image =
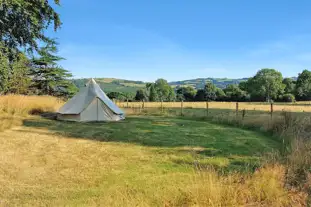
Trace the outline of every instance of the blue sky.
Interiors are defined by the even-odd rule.
[[[170,81],[209,77],[220,77],[237,78],[253,76],[259,68],[274,68],[282,72],[284,76],[295,76],[304,69],[311,69],[311,15],[310,11],[311,1],[303,0],[296,1],[290,0],[199,0],[192,1],[182,0],[100,0],[63,0],[61,7],[57,9],[61,15],[63,23],[61,30],[54,34],[60,43],[59,54],[67,59],[61,63],[63,67],[71,71],[75,77],[110,77],[148,81],[153,81],[158,78],[164,78]]]

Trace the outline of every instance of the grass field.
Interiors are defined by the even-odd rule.
[[[273,111],[281,111],[304,112],[311,112],[311,106],[310,102],[297,102],[292,104],[290,103],[274,103]],[[244,109],[248,111],[270,111],[271,107],[269,103],[247,102],[240,102],[238,107],[240,111]],[[165,108],[181,108],[182,102],[145,102],[144,105],[145,108],[159,108],[162,106]],[[208,108],[213,109],[219,109],[236,110],[236,102],[208,102]],[[206,109],[207,107],[206,102],[183,102],[183,108],[199,108]],[[116,103],[123,108],[138,108],[143,106],[143,102],[131,102],[127,103],[125,102]]]
[[[278,138],[258,129],[254,131],[234,126],[218,124],[211,117],[210,121],[204,121],[194,118],[152,113],[144,111],[131,115],[129,110],[127,120],[117,123],[76,123],[55,121],[31,115],[44,112],[51,112],[60,106],[63,102],[51,97],[29,97],[9,96],[0,98],[2,105],[1,119],[0,124],[0,177],[0,191],[1,205],[8,206],[96,206],[100,205],[107,206],[305,206],[307,194],[303,189],[288,186],[288,175],[301,169],[300,165],[307,168],[309,160],[306,153],[311,151],[301,147],[289,156],[287,164],[281,162],[277,156],[282,143]],[[193,109],[187,109],[184,113],[192,113]],[[205,113],[199,109],[196,113]],[[304,185],[311,181],[305,180]]]

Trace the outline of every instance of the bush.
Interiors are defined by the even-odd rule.
[[[285,94],[280,96],[279,95],[278,101],[283,102],[295,102],[295,96],[292,94]]]

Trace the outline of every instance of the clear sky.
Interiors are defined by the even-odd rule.
[[[158,78],[164,78],[170,81],[209,77],[218,77],[239,78],[253,76],[259,68],[274,68],[282,72],[284,76],[295,76],[304,69],[311,69],[311,1],[307,0],[168,0],[63,0],[61,7],[57,9],[61,15],[63,23],[62,28],[55,34],[60,44],[59,54],[67,59],[61,63],[63,67],[71,71],[75,77],[111,77],[135,80],[152,81]]]

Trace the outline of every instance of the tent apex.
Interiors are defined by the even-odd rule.
[[[90,84],[96,85],[97,84],[95,80],[92,78],[90,79],[89,80],[85,85],[86,86],[88,86]]]

